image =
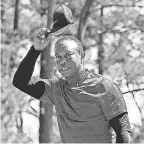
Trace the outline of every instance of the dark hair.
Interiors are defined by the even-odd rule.
[[[77,43],[78,47],[77,47],[79,52],[81,52],[79,53],[83,52],[83,45],[82,44],[76,37],[67,35],[65,36],[63,36],[58,39],[55,44],[56,45],[57,45],[61,44],[59,45],[64,44],[62,43],[66,40],[71,40]]]

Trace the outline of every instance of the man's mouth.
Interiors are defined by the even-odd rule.
[[[64,66],[66,67],[62,67],[61,70],[62,71],[66,71],[70,69],[70,67],[68,66]]]

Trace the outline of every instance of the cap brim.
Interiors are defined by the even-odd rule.
[[[59,35],[60,35],[66,32],[69,27],[71,24],[69,24],[64,27],[58,30],[56,30],[53,28],[52,27],[51,33],[56,36]]]

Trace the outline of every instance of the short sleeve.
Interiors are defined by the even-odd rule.
[[[102,82],[106,90],[105,95],[104,93],[101,97],[100,95],[100,103],[105,116],[106,116],[107,120],[109,120],[113,118],[122,113],[127,112],[126,104],[124,100],[123,96],[119,88],[113,83],[108,80],[103,80],[103,82]]]
[[[45,89],[44,93],[40,99],[39,100],[47,103],[49,100],[49,98],[54,105],[54,96],[53,98],[54,89],[56,85],[57,81],[58,83],[58,78],[54,78],[52,79],[42,79],[43,82],[44,80],[45,85]]]

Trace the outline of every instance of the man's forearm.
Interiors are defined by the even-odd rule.
[[[122,131],[120,135],[117,135],[116,142],[117,143],[130,143],[130,139],[131,137],[129,132],[127,131]]]
[[[118,143],[130,143],[130,135],[131,131],[130,124],[128,119],[128,115],[127,113],[123,113],[113,118],[109,121],[110,124],[114,130],[117,136],[116,141]]]
[[[32,46],[28,53],[22,61],[19,66],[15,74],[13,81],[13,85],[19,88],[24,86],[27,85],[32,75],[34,68],[36,60],[39,55],[41,51],[35,50],[33,46]]]

